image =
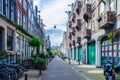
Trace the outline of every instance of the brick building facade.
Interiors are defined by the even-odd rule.
[[[119,34],[120,28],[120,21],[119,23],[120,17],[119,19],[120,9],[119,5],[120,1],[118,0],[85,0],[76,0],[75,4],[74,2],[74,8],[73,6],[71,14],[69,17],[67,29],[68,37],[69,41],[68,42],[68,47],[70,51],[69,54],[71,54],[71,58],[77,61],[81,61],[81,62],[89,64],[94,65],[97,67],[103,67],[107,60],[112,60],[114,59],[115,64],[117,64],[119,63],[120,55],[120,32]],[[111,39],[107,36],[113,33],[115,35],[113,39],[113,43],[108,40]],[[113,45],[113,50],[112,48]]]

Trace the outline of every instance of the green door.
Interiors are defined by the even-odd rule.
[[[82,48],[80,46],[78,49],[78,61],[82,61]]]
[[[76,48],[74,48],[74,60],[76,60]]]
[[[95,65],[95,55],[96,57],[95,52],[95,43],[92,43],[88,44],[88,64]]]

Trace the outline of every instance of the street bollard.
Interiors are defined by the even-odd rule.
[[[78,61],[78,65],[80,65],[80,61]]]
[[[25,80],[29,80],[26,78],[28,77],[26,73],[25,75]]]
[[[41,75],[41,70],[42,64],[40,62],[39,71],[39,75]]]
[[[70,59],[69,60],[69,64],[71,64]]]
[[[39,70],[39,75],[41,75],[41,67]]]

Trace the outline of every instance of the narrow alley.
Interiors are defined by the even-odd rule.
[[[51,63],[50,63],[46,72],[41,78],[40,80],[88,80],[86,79],[81,75],[77,74],[79,73],[75,71],[72,67],[67,64],[62,60],[59,58],[54,58]]]

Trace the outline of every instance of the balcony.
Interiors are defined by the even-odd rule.
[[[73,33],[69,32],[69,37],[68,35],[69,39],[72,39],[72,34]]]
[[[84,12],[83,17],[86,22],[88,22],[89,19],[91,19],[92,13],[92,8],[91,4],[86,4],[84,8]]]
[[[77,37],[77,43],[81,43],[81,37]]]
[[[76,18],[76,14],[74,13],[72,13],[72,22],[74,23]]]
[[[78,31],[81,30],[81,24],[82,26],[81,21],[80,19],[79,19],[78,18],[76,28]]]
[[[81,1],[77,1],[76,6],[76,13],[79,15],[81,11]]]
[[[72,33],[74,37],[76,32],[76,31],[75,27],[72,27]]]
[[[83,37],[86,38],[92,37],[91,36],[91,29],[85,29],[83,33]]]
[[[72,22],[70,21],[68,21],[68,27],[71,28],[72,26]]]
[[[97,20],[99,25],[98,25],[100,29],[105,29],[113,26],[116,21],[116,17],[115,14],[116,16],[115,11],[108,11],[101,17],[100,15]]]

